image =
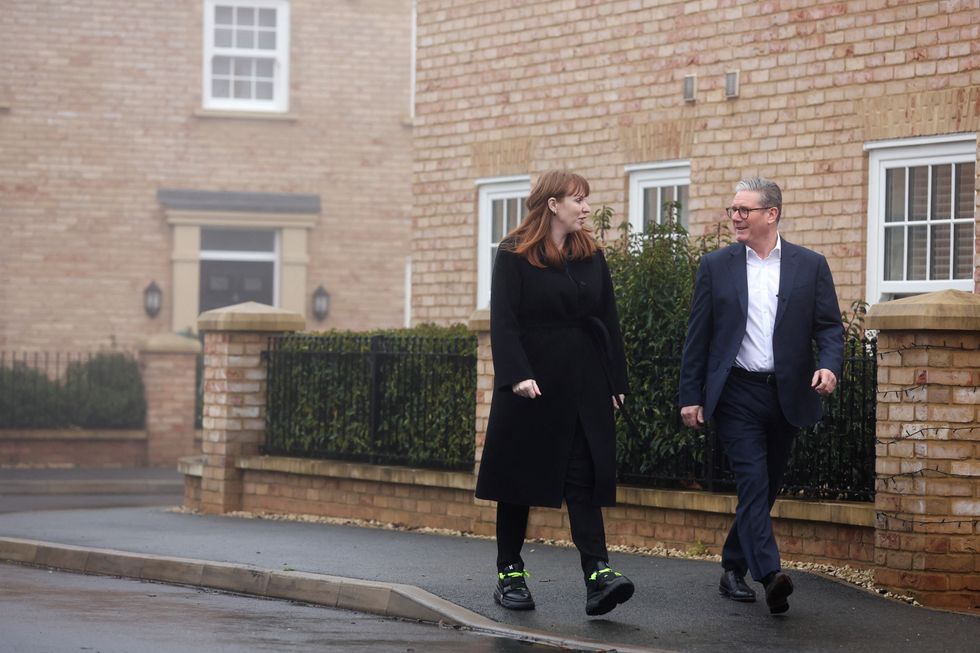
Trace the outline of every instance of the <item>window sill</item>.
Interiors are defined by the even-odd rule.
[[[294,122],[298,120],[298,116],[293,113],[282,113],[226,110],[202,109],[198,109],[193,112],[194,117],[207,119],[264,120],[286,122]]]

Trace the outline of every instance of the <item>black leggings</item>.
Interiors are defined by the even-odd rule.
[[[572,539],[580,554],[583,573],[589,575],[595,569],[596,562],[608,560],[602,513],[600,507],[592,503],[594,484],[594,467],[583,428],[580,421],[577,426],[565,480],[564,495],[570,523]],[[497,503],[496,533],[498,550],[497,561],[498,571],[513,563],[524,564],[520,554],[526,535],[529,506],[504,503]]]

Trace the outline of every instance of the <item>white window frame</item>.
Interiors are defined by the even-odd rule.
[[[625,166],[625,171],[629,176],[629,221],[631,230],[635,233],[642,232],[644,228],[643,221],[644,191],[649,188],[659,188],[671,186],[688,186],[688,201],[690,201],[691,168],[689,160],[673,160],[660,162],[629,165]]]
[[[531,188],[530,176],[511,176],[481,179],[476,180],[476,184],[479,189],[478,210],[478,236],[477,240],[478,254],[478,276],[476,305],[478,309],[489,308],[491,279],[491,249],[494,244],[492,240],[492,201],[519,198],[523,201],[529,196]]]
[[[930,280],[888,281],[884,280],[885,180],[887,170],[898,167],[977,162],[977,134],[959,134],[928,137],[870,142],[864,145],[865,151],[869,152],[869,193],[867,221],[866,301],[873,304],[903,295],[924,293],[949,289],[955,289],[974,292],[973,274],[969,279],[951,280]],[[974,267],[977,255],[974,251]]]
[[[287,112],[289,108],[289,97],[290,5],[288,0],[204,0],[203,39],[202,102],[204,109],[258,112]],[[274,59],[275,80],[272,100],[218,98],[212,97],[212,65],[214,57],[222,55],[232,57],[257,57],[264,54]],[[259,9],[276,9],[276,46],[275,50],[240,49],[232,47],[218,47],[214,45],[215,6],[245,7]]]
[[[273,294],[273,306],[279,307],[280,303],[281,243],[281,233],[279,229],[243,227],[234,227],[238,230],[271,231],[274,237],[272,252],[225,250],[211,250],[201,249],[199,253],[199,261],[269,262],[273,262],[273,278],[272,282]],[[213,230],[220,230],[225,227],[208,225],[203,228]]]

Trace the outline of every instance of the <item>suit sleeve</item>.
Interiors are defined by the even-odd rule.
[[[819,256],[814,313],[813,338],[817,345],[818,357],[817,367],[831,370],[839,380],[842,372],[844,331],[833,278],[825,257]]]
[[[521,301],[522,284],[519,267],[520,259],[516,254],[499,248],[496,257],[491,278],[490,323],[491,345],[496,388],[509,389],[516,383],[535,377],[521,342],[521,332],[518,316],[518,311]]]
[[[598,254],[602,270],[603,282],[600,318],[606,327],[610,337],[610,350],[609,355],[612,380],[617,394],[629,394],[627,367],[622,332],[618,315],[613,284],[606,260],[600,249]]]
[[[706,382],[708,353],[712,334],[713,312],[710,271],[706,261],[703,257],[697,271],[688,326],[681,363],[679,391],[679,406],[705,405],[704,387]]]

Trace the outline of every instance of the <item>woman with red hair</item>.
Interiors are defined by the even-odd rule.
[[[494,593],[495,602],[508,609],[534,609],[521,552],[524,542],[530,505],[559,508],[565,500],[573,539],[580,555],[586,586],[586,612],[590,615],[605,614],[631,597],[635,586],[624,576],[609,567],[601,507],[614,505],[616,472],[614,410],[627,391],[625,358],[612,284],[604,256],[589,228],[589,184],[581,175],[555,169],[540,176],[528,199],[526,219],[500,243],[493,269],[490,300],[491,340],[495,379],[487,432],[476,488],[477,498],[497,501],[498,578]]]

